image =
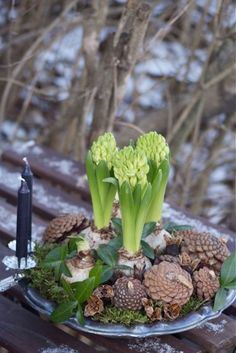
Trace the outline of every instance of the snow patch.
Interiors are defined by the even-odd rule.
[[[144,339],[135,339],[135,343],[128,343],[128,347],[129,349],[134,351],[137,353],[164,353],[185,353],[182,351],[178,350],[166,343],[161,343],[161,340],[158,338],[148,338]]]
[[[61,345],[57,347],[52,347],[44,348],[40,350],[39,349],[39,353],[79,353],[79,351],[73,349],[68,346],[64,345]]]
[[[225,320],[221,320],[218,324],[210,323],[212,322],[207,322],[200,326],[198,327],[200,328],[204,328],[209,332],[215,333],[213,334],[216,335],[216,334],[224,332],[225,326],[227,323],[227,321]]]

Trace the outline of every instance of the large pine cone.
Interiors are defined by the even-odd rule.
[[[140,310],[142,307],[142,299],[147,297],[146,291],[145,288],[138,279],[135,279],[126,277],[122,277],[117,280],[113,286],[114,296],[113,301],[114,299],[114,304],[117,308],[133,310]]]
[[[177,304],[182,305],[189,301],[193,291],[193,287],[191,277],[188,272],[182,269],[178,264],[164,261],[159,264],[160,265],[155,265],[148,271],[144,275],[144,284],[147,290],[148,295],[153,299],[162,301],[164,304],[169,303],[173,303]]]
[[[192,259],[200,259],[203,264],[207,265],[217,271],[219,271],[224,261],[230,254],[230,253],[224,241],[208,233],[200,233],[190,230],[186,230],[179,233],[183,236],[183,241],[181,249],[181,253],[185,252],[189,254]]]
[[[55,218],[50,222],[43,235],[44,242],[51,243],[60,242],[64,240],[69,235],[75,232],[79,234],[81,231],[89,226],[89,221],[81,214],[67,214]]]
[[[214,271],[206,267],[202,267],[199,271],[195,271],[193,274],[193,282],[194,288],[199,299],[206,300],[213,298],[220,286],[219,280]]]

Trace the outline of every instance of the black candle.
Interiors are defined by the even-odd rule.
[[[27,158],[23,158],[23,160],[25,163],[24,168],[22,172],[22,177],[26,182],[30,192],[30,205],[29,209],[28,226],[28,239],[31,247],[32,229],[32,199],[33,181],[33,174],[32,172],[29,164]]]
[[[28,241],[29,221],[30,195],[30,191],[25,180],[23,178],[21,181],[21,185],[18,191],[17,214],[17,219],[16,242],[16,256],[18,259],[18,267],[20,267],[20,261],[22,257],[27,258],[28,248]]]

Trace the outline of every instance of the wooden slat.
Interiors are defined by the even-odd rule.
[[[0,198],[0,233],[2,240],[4,237],[5,241],[9,241],[15,238],[16,228],[16,207],[11,205],[7,203],[4,199]],[[48,223],[33,214],[32,223],[32,239],[35,240],[40,240],[43,232]]]
[[[43,349],[52,348],[59,348],[63,346],[75,350],[75,353],[92,353],[103,350],[105,352],[109,351],[104,347],[96,346],[96,342],[93,342],[93,346],[91,347],[60,330],[48,322],[44,321],[22,308],[21,306],[14,303],[0,295],[0,312],[5,314],[0,316],[0,345],[7,349],[13,353],[36,353],[43,352]],[[114,349],[114,351],[118,351]]]
[[[42,178],[49,180],[73,191],[79,192],[84,199],[87,200],[89,199],[89,195],[85,172],[84,165],[69,158],[64,156],[44,147],[39,146],[35,146],[27,148],[27,147],[16,150],[12,149],[7,150],[3,152],[2,157],[3,160],[11,162],[14,165],[23,165],[22,157],[27,157],[29,161],[34,174]]]
[[[196,343],[200,344],[210,353],[232,353],[236,345],[236,321],[226,315],[222,314],[221,316],[213,320],[206,323],[202,326],[189,331],[184,332],[179,336],[185,337],[191,340]]]
[[[89,203],[82,200],[78,196],[66,193],[59,188],[58,187],[54,187],[47,182],[44,181],[34,177],[33,198],[33,211],[43,217],[48,219],[52,219],[60,214],[67,213],[82,213],[89,218],[91,215],[91,206]],[[0,165],[0,194],[14,204],[16,204],[17,200],[17,189],[19,185],[18,177],[21,171],[21,168],[14,168],[10,165],[6,163],[1,162]]]

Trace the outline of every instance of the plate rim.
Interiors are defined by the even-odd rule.
[[[130,327],[120,324],[105,324],[85,317],[85,325],[81,326],[75,317],[72,317],[68,320],[64,322],[64,324],[74,329],[85,332],[110,337],[131,337],[142,338],[154,336],[158,336],[177,333],[186,331],[202,325],[206,322],[220,316],[222,312],[236,300],[236,289],[230,289],[227,296],[224,307],[220,310],[214,311],[210,304],[203,305],[198,311],[190,313],[183,317],[172,321],[162,322],[157,322],[145,324],[137,324]],[[21,286],[26,300],[31,307],[42,314],[49,316],[56,306],[53,302],[43,297],[38,290],[26,284],[22,281]]]

